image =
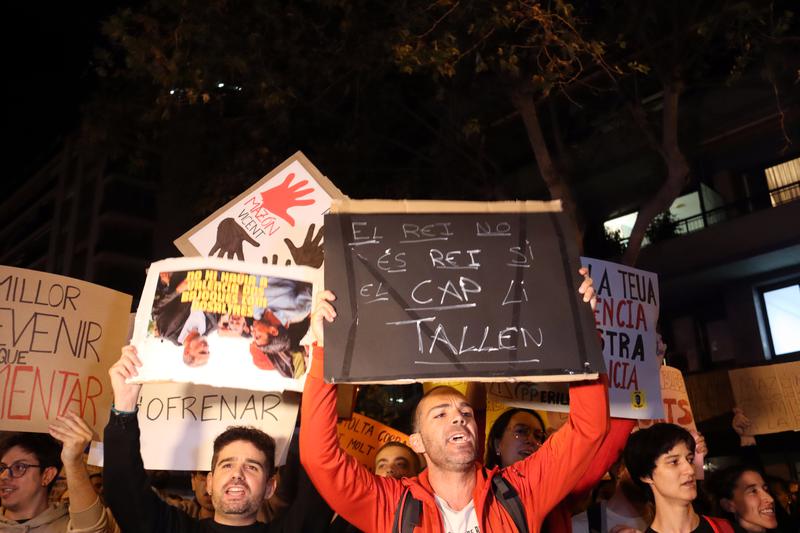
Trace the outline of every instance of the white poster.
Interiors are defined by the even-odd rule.
[[[259,265],[222,259],[193,257],[162,260],[151,265],[136,315],[132,344],[136,346],[142,364],[135,382],[183,382],[251,390],[302,390],[305,375],[310,366],[307,342],[304,338],[309,329],[314,281],[320,276],[319,270],[307,267]]]
[[[657,274],[605,261],[583,257],[582,264],[589,268],[597,295],[597,306],[594,313],[597,330],[602,343],[604,356],[609,379],[609,395],[612,416],[635,419],[658,419],[664,417],[660,381],[657,333],[656,329],[659,312],[660,300]]]
[[[262,392],[173,383],[155,384],[143,385],[140,397],[138,418],[141,431],[141,454],[146,469],[163,470],[210,470],[214,438],[231,426],[246,425],[255,427],[270,435],[276,442],[275,462],[278,466],[285,462],[289,444],[295,426],[299,405],[299,393],[288,393]],[[90,456],[91,464],[102,466],[102,444],[93,443],[94,448]]]

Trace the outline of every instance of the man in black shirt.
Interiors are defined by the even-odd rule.
[[[140,433],[136,414],[137,402],[141,385],[125,383],[126,379],[137,375],[141,363],[133,346],[126,346],[119,361],[112,366],[109,372],[114,393],[114,405],[105,433],[104,451],[105,489],[106,500],[123,532],[156,531],[164,533],[237,531],[244,533],[325,531],[333,514],[311,484],[305,473],[301,473],[295,502],[278,521],[267,524],[256,522],[260,504],[275,491],[274,464],[275,445],[272,438],[255,428],[239,427],[229,428],[215,439],[211,471],[207,477],[206,487],[214,504],[214,519],[198,520],[162,501],[150,487],[146,478],[139,445]]]

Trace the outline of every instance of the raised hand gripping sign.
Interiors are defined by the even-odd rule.
[[[337,320],[325,329],[325,378],[337,382],[394,382],[406,380],[486,380],[530,377],[538,380],[565,381],[592,378],[604,368],[589,304],[582,303],[577,290],[581,281],[576,247],[569,237],[559,202],[509,202],[505,203],[348,201],[335,205],[333,214],[326,216],[326,288],[336,293]]]
[[[320,267],[323,261],[321,240],[324,214],[329,211],[332,199],[340,199],[345,197],[301,152],[298,152],[252,186],[175,241],[176,246],[185,256],[201,256],[227,258],[257,263]],[[314,227],[320,228],[315,235]]]

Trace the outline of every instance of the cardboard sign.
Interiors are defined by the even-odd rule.
[[[660,377],[661,393],[664,409],[664,417],[660,419],[648,420],[640,420],[639,427],[648,427],[658,422],[665,422],[678,425],[689,431],[696,431],[696,425],[691,405],[682,374],[678,369],[664,365],[660,369]]]
[[[332,199],[345,197],[301,152],[298,152],[252,186],[175,241],[175,245],[185,256],[209,256],[224,257],[256,263],[267,263],[283,265],[295,264],[304,266],[319,267],[323,260],[321,239],[322,235],[323,215],[328,212]]]
[[[187,384],[144,384],[140,397],[138,418],[141,431],[141,455],[146,469],[163,470],[210,470],[214,439],[230,426],[246,425],[255,427],[270,435],[276,441],[275,460],[277,465],[284,464],[295,425],[299,406],[299,395],[295,393],[258,392]],[[102,448],[93,442],[93,450],[90,454],[90,463],[102,467]]]
[[[309,367],[308,355],[303,340],[310,322],[313,283],[318,274],[316,270],[306,267],[278,267],[212,258],[179,258],[160,261],[151,265],[137,312],[132,343],[137,347],[142,364],[135,382],[172,381],[256,390],[302,390],[303,378]]]
[[[431,382],[426,382],[422,383],[423,389],[423,393],[426,394],[432,390],[437,387],[442,386],[450,387],[456,390],[465,396],[469,395],[468,394],[469,386],[469,382],[461,381],[435,381]]]
[[[385,382],[449,380],[503,380],[514,377],[567,381],[595,377],[603,365],[589,306],[582,302],[577,290],[581,282],[576,250],[559,202],[495,203],[350,201],[334,205],[334,214],[326,215],[326,287],[336,293],[337,320],[326,328],[325,377],[332,382]]]
[[[11,431],[47,432],[48,423],[67,410],[80,414],[89,425],[100,434],[107,421],[112,398],[108,370],[125,341],[132,296],[93,284],[67,277],[0,265],[0,430]]]
[[[792,430],[796,431],[800,430],[800,361],[780,364],[740,369],[729,371],[730,381],[737,407],[741,408],[752,423],[750,433],[754,435],[766,434]]]
[[[343,420],[338,423],[339,442],[342,449],[357,460],[371,471],[374,471],[374,462],[377,451],[388,441],[398,441],[408,445],[408,435],[358,413],[353,413],[352,418],[348,420]]]
[[[684,376],[685,384],[696,422],[702,422],[718,416],[730,414],[735,406],[728,370],[717,370],[713,371],[693,374]]]

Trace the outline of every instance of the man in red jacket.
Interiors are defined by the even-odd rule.
[[[353,525],[366,532],[403,531],[412,529],[401,521],[404,514],[414,523],[414,531],[469,533],[516,530],[514,518],[492,492],[493,478],[499,475],[517,493],[527,531],[538,532],[547,513],[566,496],[583,475],[606,434],[608,426],[608,398],[605,380],[571,384],[570,420],[545,443],[537,453],[505,469],[486,470],[477,458],[478,433],[472,407],[464,396],[449,387],[436,387],[420,401],[415,412],[415,433],[410,436],[411,448],[425,456],[429,467],[417,477],[398,480],[375,476],[342,451],[338,444],[335,386],[323,383],[322,320],[334,321],[336,313],[331,303],[336,297],[329,291],[325,291],[312,318],[312,327],[318,340],[311,369],[307,377],[303,396],[300,438],[301,461],[316,487],[333,509]],[[587,278],[578,290],[587,302],[593,299],[591,280]],[[420,513],[404,513],[404,508],[412,499],[421,503]]]

